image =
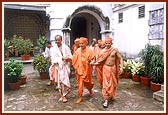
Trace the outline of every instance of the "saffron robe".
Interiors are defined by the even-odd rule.
[[[77,82],[76,82],[77,84],[78,90],[78,94],[81,98],[83,91],[84,87],[84,83],[86,87],[90,92],[92,90],[94,83],[93,85],[92,78],[92,66],[90,64],[91,61],[94,57],[95,56],[92,50],[87,46],[83,51],[81,48],[78,48],[73,55],[72,60],[72,64],[76,72],[75,72],[77,79],[76,77]]]
[[[115,53],[115,65],[111,66],[106,66],[108,65],[103,64],[103,83],[102,92],[103,98],[107,100],[111,98],[115,98],[116,96],[116,91],[119,80],[119,60],[120,60]],[[104,62],[107,58],[112,52],[116,51],[117,54],[118,50],[119,49],[114,48],[110,47],[112,48],[107,49],[109,48],[105,48],[103,49],[98,61],[100,64],[100,62]]]

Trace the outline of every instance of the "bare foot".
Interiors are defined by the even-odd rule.
[[[78,104],[83,101],[83,98],[81,97],[75,102]]]
[[[93,92],[91,90],[89,95],[92,96],[93,96]]]
[[[50,81],[46,84],[49,86],[53,83]]]
[[[66,97],[63,97],[63,101],[62,99],[63,103],[66,103],[68,101]]]
[[[58,99],[60,100],[58,101],[63,101],[63,97],[62,97]]]

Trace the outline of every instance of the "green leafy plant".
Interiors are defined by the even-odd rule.
[[[132,61],[131,74],[134,75],[142,75],[144,72],[144,66],[142,62],[137,62],[133,60]]]
[[[14,35],[13,38],[13,43],[15,47],[15,51],[16,49],[20,54],[25,55],[29,54],[31,52],[33,45],[32,41],[30,39],[24,38],[21,36]]]
[[[140,56],[140,60],[144,63],[144,72],[146,73],[143,73],[149,77],[151,72],[150,69],[151,71],[150,67],[151,69],[151,60],[152,56],[156,54],[156,55],[160,55],[160,46],[158,45],[152,45],[148,43],[148,44],[145,45],[145,48],[140,51],[138,55]]]
[[[20,79],[23,68],[23,63],[21,62],[17,62],[16,60],[12,59],[10,59],[9,62],[4,64],[4,74],[7,79],[9,83],[14,83],[18,81]]]
[[[45,49],[45,45],[47,40],[46,36],[42,35],[39,35],[39,38],[37,40],[37,46],[35,48],[40,50],[40,54],[42,51],[43,53]]]
[[[9,56],[10,48],[12,48],[12,44],[10,40],[6,39],[4,39],[4,56],[7,58]]]
[[[8,51],[9,51],[12,46],[12,44],[10,40],[6,39],[4,39],[4,53]]]
[[[39,55],[34,56],[33,63],[32,61],[33,69],[38,71],[39,72],[48,72],[48,70],[50,65],[50,61],[44,57],[44,56],[39,54]]]
[[[132,60],[130,59],[126,59],[128,60],[124,61],[123,71],[126,72],[131,72],[132,62]]]
[[[162,83],[163,81],[162,82],[162,78],[164,75],[164,68],[163,59],[162,55],[153,55],[151,59],[151,65],[150,63],[151,66],[150,75],[152,79],[152,82],[157,83]]]

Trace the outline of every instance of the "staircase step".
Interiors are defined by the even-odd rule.
[[[161,90],[164,91],[164,85],[161,85]]]
[[[164,103],[164,91],[161,90],[153,93],[153,98],[159,101]]]

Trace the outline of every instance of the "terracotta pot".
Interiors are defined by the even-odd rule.
[[[138,75],[133,75],[132,78],[132,80],[136,82],[140,82],[140,76]]]
[[[150,86],[150,84],[151,78],[149,77],[144,77],[140,76],[140,80],[142,84],[146,86]]]
[[[4,77],[4,91],[10,90],[10,89],[7,77]]]
[[[130,78],[131,77],[131,73],[129,72],[123,72],[123,75],[122,73],[123,78]]]
[[[24,60],[29,60],[30,59],[30,55],[21,55],[21,59]]]
[[[21,76],[21,80],[20,78],[21,82],[20,85],[22,85],[26,84],[26,81],[27,77],[28,76],[25,75]]]
[[[157,84],[151,81],[150,84],[151,90],[155,92],[160,90],[161,88],[161,84]]]
[[[47,72],[40,72],[39,75],[40,73],[40,78],[43,79],[48,79],[49,77],[49,73]]]
[[[19,81],[15,83],[8,83],[11,90],[18,90],[20,87],[20,81]]]

